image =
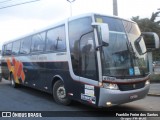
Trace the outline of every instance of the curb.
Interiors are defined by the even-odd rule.
[[[160,97],[160,94],[150,93],[148,93],[148,96],[153,96]]]

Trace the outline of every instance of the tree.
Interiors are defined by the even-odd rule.
[[[152,22],[156,22],[156,23],[160,24],[160,19],[159,21],[155,21],[158,16],[159,18],[158,14],[160,13],[160,11],[159,11],[155,13],[152,13],[152,15],[150,19]]]

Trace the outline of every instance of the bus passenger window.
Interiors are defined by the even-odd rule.
[[[12,53],[12,43],[10,43],[6,45],[5,51],[5,55],[11,55]]]
[[[65,30],[65,26],[63,25],[64,26],[57,27],[48,31],[47,34],[46,49],[46,51],[65,51],[66,49],[66,41]]]
[[[40,52],[38,51],[44,51],[45,47],[45,33],[40,33],[42,34],[37,34],[32,37],[32,41],[31,50],[33,52],[38,52],[36,51]]]
[[[29,54],[30,52],[31,41],[31,37],[26,37],[28,38],[24,38],[21,42],[20,54]]]
[[[2,55],[6,56],[4,55],[6,55],[6,51],[7,47],[5,44],[2,48]]]
[[[18,55],[19,54],[20,44],[20,40],[13,42],[12,54],[14,55]]]

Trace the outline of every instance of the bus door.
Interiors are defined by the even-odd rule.
[[[76,83],[79,85],[76,85],[75,90],[77,94],[77,98],[82,100],[85,101],[91,97],[87,97],[87,89],[85,93],[85,87],[88,88],[90,87],[92,89],[88,91],[94,93],[94,87],[93,85],[97,84],[98,84],[98,71],[97,56],[95,48],[95,43],[94,30],[91,24],[92,22],[92,18],[90,17],[86,17],[84,18],[76,19],[69,22],[69,40],[70,44],[71,60],[72,68],[74,69],[70,69],[70,72],[73,79],[81,82],[81,84],[79,84],[79,82]],[[88,84],[92,85],[92,86],[87,86],[87,84]],[[94,95],[92,94],[92,96],[96,96]]]
[[[95,46],[94,36],[93,32],[91,32],[83,36],[80,40],[80,60],[79,64],[80,68],[80,81],[86,84],[81,84],[80,90],[81,92],[81,100],[84,102],[86,102],[94,105],[98,103],[98,101],[99,89],[94,86],[97,85],[98,85],[98,69],[97,64],[98,66],[97,60],[97,56]]]
[[[80,58],[79,62],[80,60],[79,64],[80,68],[80,81],[85,82],[87,82],[87,80],[93,80],[98,81],[98,74],[97,63],[96,63],[97,61],[95,45],[94,36],[93,32],[89,32],[91,33],[85,34],[82,38],[81,36],[80,43],[80,55],[79,60]]]

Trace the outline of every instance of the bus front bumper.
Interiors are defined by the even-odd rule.
[[[121,104],[125,103],[130,102],[144,98],[147,94],[148,94],[150,85],[146,85],[144,88],[133,90],[127,91],[113,90],[102,88],[100,88],[99,104],[97,105],[100,107],[108,107]]]

